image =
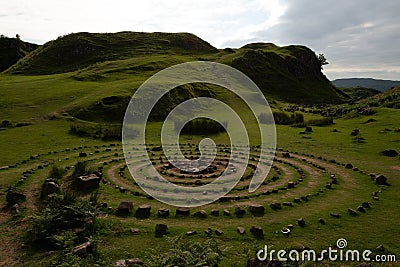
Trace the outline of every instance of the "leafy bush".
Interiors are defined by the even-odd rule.
[[[108,140],[120,140],[122,137],[122,124],[95,124],[75,123],[70,125],[70,133],[74,134],[81,137],[89,137],[97,139]],[[136,130],[130,129],[126,129],[130,137],[133,138],[137,136],[139,132]]]
[[[222,125],[216,121],[206,118],[199,118],[190,121],[184,125],[181,131],[181,134],[201,135],[208,134],[217,134],[223,132],[225,132],[225,128],[227,128],[227,123],[226,121],[222,122]],[[178,121],[175,121],[175,130],[178,131],[182,126],[182,122]]]
[[[98,212],[96,207],[97,201],[97,193],[93,194],[89,199],[81,199],[71,192],[62,192],[59,194],[54,194],[45,201],[40,209],[32,216],[31,221],[32,226],[27,235],[28,239],[27,241],[36,247],[48,248],[55,249],[53,248],[62,249],[71,248],[86,241],[94,235],[97,226],[96,219]]]
[[[329,117],[325,117],[321,118],[308,120],[306,124],[310,126],[325,126],[334,124],[333,118]]]
[[[193,266],[217,266],[223,257],[222,252],[216,240],[212,239],[209,239],[201,243],[199,242],[193,242],[193,240],[183,240],[183,235],[180,235],[174,238],[166,238],[171,248],[166,253],[162,253],[153,249],[146,255],[145,266],[154,267],[165,266],[163,267],[181,266],[185,266],[189,267]]]
[[[298,113],[296,112],[289,115],[287,113],[279,111],[275,111],[274,113],[273,111],[273,120],[271,114],[263,113],[261,113],[258,117],[260,123],[267,124],[271,124],[275,121],[275,124],[283,125],[302,124],[304,121],[304,117],[302,113]]]
[[[50,171],[48,176],[49,178],[60,179],[66,174],[66,170],[57,166],[58,165],[53,165],[51,170]]]

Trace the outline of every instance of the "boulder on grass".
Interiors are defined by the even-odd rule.
[[[56,181],[54,179],[50,178],[48,179],[46,179],[42,186],[41,193],[41,197],[43,198],[55,193],[59,192],[60,188]]]
[[[73,248],[72,251],[73,254],[76,255],[81,258],[84,258],[93,252],[93,244],[92,246],[91,242],[87,242]]]
[[[190,214],[190,209],[185,207],[179,207],[177,208],[176,209],[176,216],[189,216]]]
[[[387,179],[384,175],[380,174],[380,175],[375,176],[374,181],[377,185],[386,185],[387,183]]]
[[[249,209],[252,214],[256,216],[260,216],[264,215],[265,210],[264,206],[258,204],[254,204],[250,206]]]
[[[77,177],[77,183],[80,189],[89,189],[98,187],[100,183],[101,179],[98,175],[94,174],[92,174],[85,176],[81,176]]]
[[[160,208],[157,213],[158,217],[160,217],[164,218],[168,217],[170,213],[169,210],[169,209],[164,208]]]
[[[141,207],[140,205],[136,211],[135,216],[138,218],[146,218],[150,217],[151,206],[149,205],[141,205]]]
[[[167,234],[168,232],[168,226],[165,224],[156,224],[155,229],[155,235],[156,237],[160,237]]]
[[[125,216],[130,215],[133,209],[133,202],[129,201],[124,201],[120,203],[115,212],[117,216],[118,215],[121,216]]]
[[[382,154],[382,155],[390,157],[395,157],[399,155],[399,154],[396,150],[392,149],[386,149],[380,153]]]
[[[250,231],[256,239],[263,239],[264,237],[263,229],[259,226],[252,226],[250,229]]]

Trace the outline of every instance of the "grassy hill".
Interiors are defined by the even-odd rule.
[[[346,88],[342,88],[340,89],[354,100],[358,100],[367,98],[381,93],[381,91],[375,89],[362,87],[357,86],[357,87]]]
[[[9,38],[1,35],[0,40],[0,72],[7,69],[13,65],[18,62],[18,60],[22,58],[39,47],[38,45],[22,41],[18,38]]]
[[[79,86],[83,88],[87,86],[92,87],[93,83],[97,83],[99,89],[88,102],[74,101],[63,110],[71,110],[71,114],[79,114],[81,118],[93,117],[92,114],[85,114],[85,111],[99,110],[94,105],[101,103],[103,98],[116,96],[120,99],[128,99],[137,87],[149,77],[162,69],[180,63],[199,60],[213,61],[228,64],[240,70],[253,79],[267,97],[271,99],[300,103],[338,103],[348,96],[335,88],[321,72],[320,65],[314,52],[303,46],[295,46],[279,47],[272,44],[266,44],[260,43],[250,44],[238,49],[230,49],[218,50],[205,41],[190,33],[153,33],[122,32],[118,33],[78,33],[60,37],[56,40],[47,43],[21,60],[4,73],[9,74],[32,75],[46,75],[67,73],[65,78],[80,81]],[[121,110],[114,110],[117,114],[122,114],[127,101],[118,104]],[[120,116],[114,121],[121,121]]]
[[[395,86],[399,86],[400,85],[400,81],[386,80],[375,79],[369,78],[349,78],[345,79],[337,79],[332,82],[335,86],[340,87],[346,88],[357,87],[357,86],[361,87],[372,88],[380,91],[384,91],[389,89]]]

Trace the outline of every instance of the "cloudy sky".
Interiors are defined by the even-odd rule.
[[[398,13],[400,9],[400,0],[319,0],[232,0],[226,1],[204,0],[138,0],[71,0],[65,1],[43,0],[17,0],[9,1],[1,0],[0,17],[0,33],[10,37],[18,33],[23,40],[41,44],[65,34],[84,31],[95,32],[137,31],[192,32],[218,48],[239,47],[250,42],[272,42],[278,45],[300,44],[308,46],[318,53],[324,53],[330,64],[325,67],[324,73],[331,79],[349,77],[367,77],[400,80],[400,17]]]

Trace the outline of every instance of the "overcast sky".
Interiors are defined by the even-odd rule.
[[[43,0],[17,0],[9,1],[1,0],[0,11],[0,33],[10,37],[18,33],[23,40],[42,44],[59,36],[73,32],[87,31],[92,32],[140,31],[151,32],[155,31],[172,32],[191,32],[219,48],[238,47],[250,42],[272,42],[278,45],[301,44],[310,47],[317,53],[324,53],[330,64],[325,67],[324,73],[331,79],[349,77],[367,77],[400,80],[400,18],[398,14],[400,7],[400,0],[279,0],[231,0],[225,1],[205,0],[187,1],[171,0],[71,0],[65,1]]]

